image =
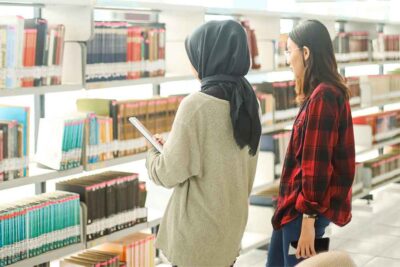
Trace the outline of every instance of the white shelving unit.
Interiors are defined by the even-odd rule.
[[[129,228],[124,229],[102,237],[89,241],[86,242],[86,249],[89,249],[102,244],[104,243],[111,242],[118,240],[128,235],[148,229],[155,223],[150,221],[148,222],[141,223]],[[156,222],[160,220],[155,218]]]
[[[248,75],[267,75],[273,72],[288,72],[290,68],[276,68],[272,62],[274,57],[272,40],[277,40],[279,36],[279,22],[281,13],[262,10],[253,10],[226,8],[207,8],[199,6],[165,4],[152,1],[130,1],[116,0],[112,1],[100,0],[71,0],[67,1],[51,0],[29,0],[6,1],[0,0],[0,5],[31,5],[42,8],[43,16],[48,19],[50,23],[64,23],[67,29],[75,29],[67,31],[65,52],[63,70],[63,85],[26,88],[6,89],[0,89],[0,97],[31,95],[38,99],[46,94],[87,90],[121,87],[131,87],[147,84],[151,84],[157,86],[163,83],[194,80],[194,76],[190,72],[190,65],[184,52],[183,42],[186,37],[194,28],[203,23],[206,14],[223,15],[238,17],[247,17],[257,33],[262,70],[251,70]],[[166,76],[146,78],[134,80],[88,83],[84,82],[86,61],[86,48],[84,42],[93,37],[93,12],[94,8],[103,8],[131,10],[156,10],[159,14],[159,21],[166,23],[167,28],[166,51]],[[39,168],[34,165],[30,166],[31,176],[0,183],[0,191],[29,184],[39,184],[54,179],[75,175],[83,174],[87,171],[98,170],[144,159],[146,154],[141,154],[119,158],[86,166],[64,171],[52,171]],[[102,243],[118,239],[128,234],[157,226],[160,222],[163,213],[149,208],[148,222],[132,227],[95,240],[74,245],[46,253],[17,263],[9,266],[31,266],[66,256]],[[242,241],[242,253],[269,243],[269,233],[261,234],[247,231]],[[371,65],[396,64],[400,62],[396,61],[340,63],[338,68]],[[395,171],[373,179],[374,185],[399,179],[400,171]],[[381,101],[386,104],[400,102],[400,93],[396,92],[386,96],[373,97],[373,101]],[[297,114],[298,108],[275,112],[274,119],[281,120],[293,118]],[[293,123],[290,121],[263,127],[263,134],[289,127]],[[400,142],[400,136],[398,138],[380,143],[360,152],[362,153]],[[253,188],[253,192],[260,192],[269,186],[270,182],[256,182]],[[334,30],[332,25],[339,17],[316,16],[327,22],[330,31]],[[376,24],[382,22],[377,20],[355,19],[356,23],[363,23]],[[316,17],[309,14],[284,14],[303,18]],[[352,98],[351,105],[362,104],[362,98]],[[266,114],[263,119],[268,121],[273,118],[272,114]],[[35,107],[35,111],[42,109],[44,102],[36,101],[41,106]],[[42,113],[35,112],[36,117],[35,124]],[[364,194],[370,191],[364,189]],[[71,20],[72,15],[75,19]]]
[[[16,96],[29,95],[41,95],[49,93],[58,93],[71,91],[75,91],[83,89],[83,85],[56,85],[52,86],[30,87],[19,88],[7,89],[1,89],[0,92],[0,97]]]
[[[36,164],[31,164],[29,171],[35,175],[14,179],[13,180],[0,182],[0,190],[3,190],[30,184],[40,183],[48,181],[48,180],[57,179],[69,176],[76,175],[83,173],[83,168],[81,165],[80,167],[63,171],[57,171],[40,168],[37,167]]]
[[[99,163],[88,164],[85,168],[86,171],[91,171],[106,168],[128,163],[135,161],[142,160],[146,158],[146,153],[139,153],[141,154],[130,155],[132,156],[121,157],[110,160],[98,162]]]
[[[86,247],[84,243],[79,243],[73,245],[67,246],[63,248],[51,251],[48,252],[35,257],[29,258],[7,266],[12,267],[25,267],[37,265],[47,262],[59,259],[66,256],[77,253],[80,251],[84,250]]]

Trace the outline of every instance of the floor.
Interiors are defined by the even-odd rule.
[[[331,224],[326,234],[331,237],[331,250],[347,251],[355,262],[357,266],[374,267],[396,267],[400,266],[400,184],[391,184],[373,192],[374,200],[369,204],[364,200],[355,200],[353,203],[353,219],[349,224],[341,228]],[[239,257],[235,267],[261,267],[265,266],[266,258],[266,251],[260,250],[253,250]]]

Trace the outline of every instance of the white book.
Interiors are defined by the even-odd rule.
[[[37,147],[36,161],[41,164],[56,170],[60,170],[61,166],[61,162],[63,158],[63,153],[62,149],[63,145],[63,137],[64,133],[65,123],[64,119],[56,118],[41,118],[39,124],[38,142]]]

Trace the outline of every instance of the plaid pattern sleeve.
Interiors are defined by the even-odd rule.
[[[351,218],[351,205],[352,187],[355,171],[355,152],[353,126],[350,105],[344,98],[341,92],[336,88],[326,84],[320,84],[314,91],[305,107],[301,109],[293,127],[293,131],[286,155],[282,173],[277,208],[272,219],[274,229],[278,229],[301,214],[320,214],[326,217],[332,222],[341,226],[347,224]]]
[[[309,101],[308,111],[303,140],[302,160],[301,164],[302,178],[302,189],[297,198],[296,205],[296,209],[302,213],[310,214],[317,213],[323,214],[329,207],[329,202],[324,203],[324,198],[328,191],[330,185],[333,172],[332,159],[333,155],[333,151],[338,140],[338,130],[339,116],[334,95],[327,92]]]

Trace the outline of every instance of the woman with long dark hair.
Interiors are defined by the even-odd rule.
[[[332,222],[340,226],[346,225],[351,219],[351,199],[355,168],[355,153],[353,129],[351,111],[349,103],[349,91],[338,71],[331,40],[327,28],[317,20],[308,20],[295,27],[289,35],[287,46],[287,59],[295,75],[296,83],[297,100],[301,105],[299,112],[294,122],[292,134],[286,154],[281,179],[277,206],[272,221],[274,229],[268,251],[267,266],[294,266],[303,259],[316,255],[314,245],[315,239],[324,236],[325,228]],[[299,241],[295,255],[288,255],[290,241]]]
[[[162,155],[152,148],[148,153],[146,165],[151,179],[157,184],[174,190],[161,223],[156,243],[173,265],[196,267],[200,266],[227,267],[232,265],[239,253],[241,241],[247,221],[248,209],[248,198],[252,188],[256,167],[261,128],[257,98],[249,82],[244,77],[250,68],[250,60],[246,34],[241,24],[232,21],[211,21],[199,27],[186,39],[185,48],[196,75],[201,82],[201,91],[189,95],[181,102],[168,139],[165,143]]]

